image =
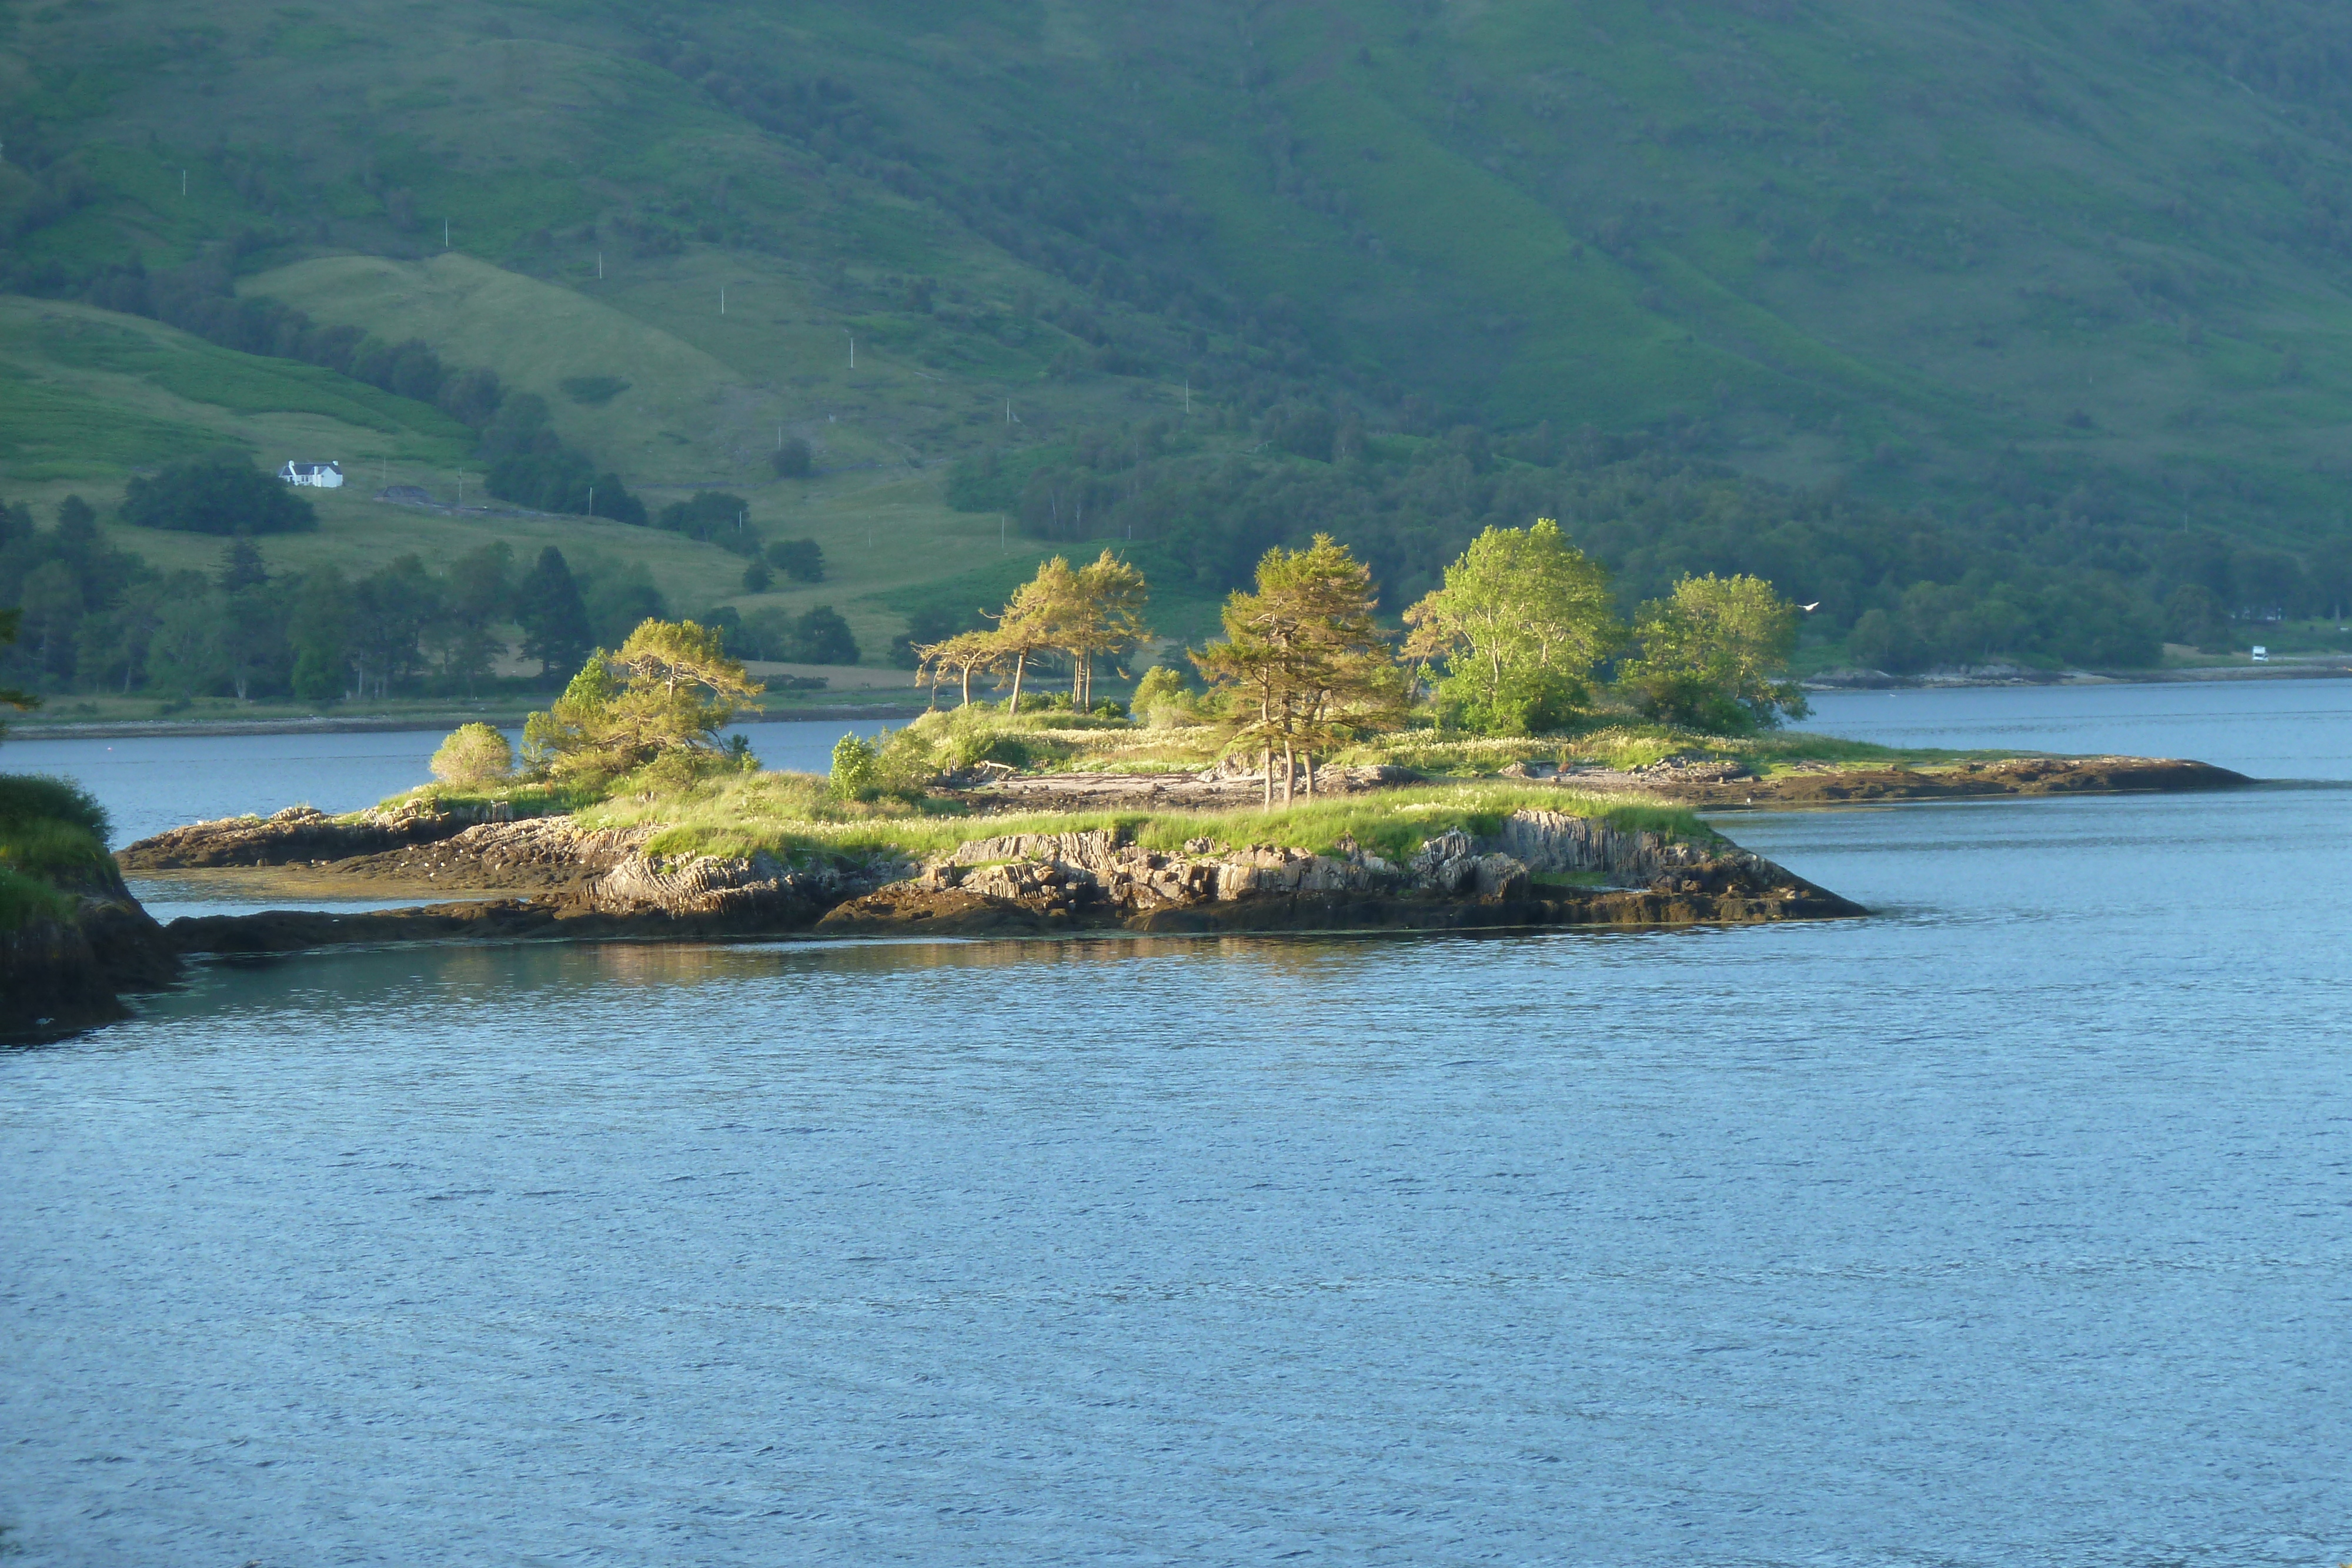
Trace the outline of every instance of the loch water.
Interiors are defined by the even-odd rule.
[[[1812,727],[1930,744],[2182,753],[2302,782],[2223,795],[2017,801],[1725,817],[1732,836],[1877,912],[1863,922],[1647,934],[403,949],[212,967],[121,1026],[0,1059],[0,1556],[33,1564],[824,1563],[2336,1564],[2352,1558],[2352,682],[1869,695],[1828,699]]]

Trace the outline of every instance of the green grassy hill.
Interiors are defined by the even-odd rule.
[[[560,434],[658,505],[710,486],[746,497],[764,533],[821,539],[839,580],[776,603],[838,602],[874,651],[940,585],[995,580],[1000,509],[1038,539],[1158,542],[1187,626],[1264,545],[1320,525],[1361,540],[1398,598],[1423,583],[1476,526],[1551,507],[1643,593],[1682,570],[1758,570],[1828,605],[1820,631],[1832,644],[1877,612],[1861,655],[1893,664],[1999,654],[2120,660],[2180,630],[2184,588],[2200,626],[2326,608],[2347,570],[2341,432],[2352,410],[2352,21],[2313,0],[2083,0],[2082,5],[1841,0],[1405,0],[1359,6],[1204,5],[1144,16],[1097,0],[637,9],[592,1],[313,8],[225,0],[196,17],[149,0],[0,9],[0,224],[10,235],[0,356],[0,477],[19,498],[110,493],[131,471],[227,438],[268,459],[315,451],[444,493],[474,454],[464,426],[307,365],[244,356],[100,309],[128,274],[225,262],[234,292],[436,351],[547,399]],[[718,601],[740,565],[709,548],[625,530],[680,609]],[[951,508],[948,476],[1003,461],[1047,485],[966,485]],[[816,477],[776,479],[767,455],[782,438],[810,443]],[[423,524],[340,525],[300,548],[341,549]],[[2066,641],[2095,603],[2116,635]]]

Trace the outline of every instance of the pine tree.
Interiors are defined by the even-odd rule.
[[[1284,801],[1290,803],[1302,760],[1308,796],[1313,793],[1313,759],[1359,733],[1392,727],[1402,721],[1406,682],[1372,616],[1377,604],[1367,567],[1327,535],[1318,534],[1305,551],[1269,550],[1258,564],[1255,592],[1231,594],[1221,617],[1226,640],[1189,655],[1211,685],[1229,691],[1226,751],[1256,749],[1264,770],[1265,803],[1272,805],[1275,750],[1282,751]]]

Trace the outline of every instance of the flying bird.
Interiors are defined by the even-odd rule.
[[[1810,613],[1817,610],[1822,601],[1815,601],[1815,602],[1800,606],[1803,612]]]

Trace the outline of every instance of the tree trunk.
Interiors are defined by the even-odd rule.
[[[1262,750],[1263,789],[1263,804],[1269,810],[1273,803],[1272,752],[1269,747]]]
[[[1292,743],[1286,740],[1284,750],[1285,765],[1284,786],[1284,804],[1287,807],[1295,802],[1296,756]]]
[[[961,671],[961,701],[960,706],[971,706],[970,687],[973,668],[971,664],[965,664]]]
[[[1017,654],[1015,677],[1011,695],[1009,714],[1017,717],[1027,654],[1025,650]]]
[[[1307,800],[1312,800],[1315,796],[1315,768],[1312,758],[1311,752],[1302,753],[1305,777],[1305,792]]]

